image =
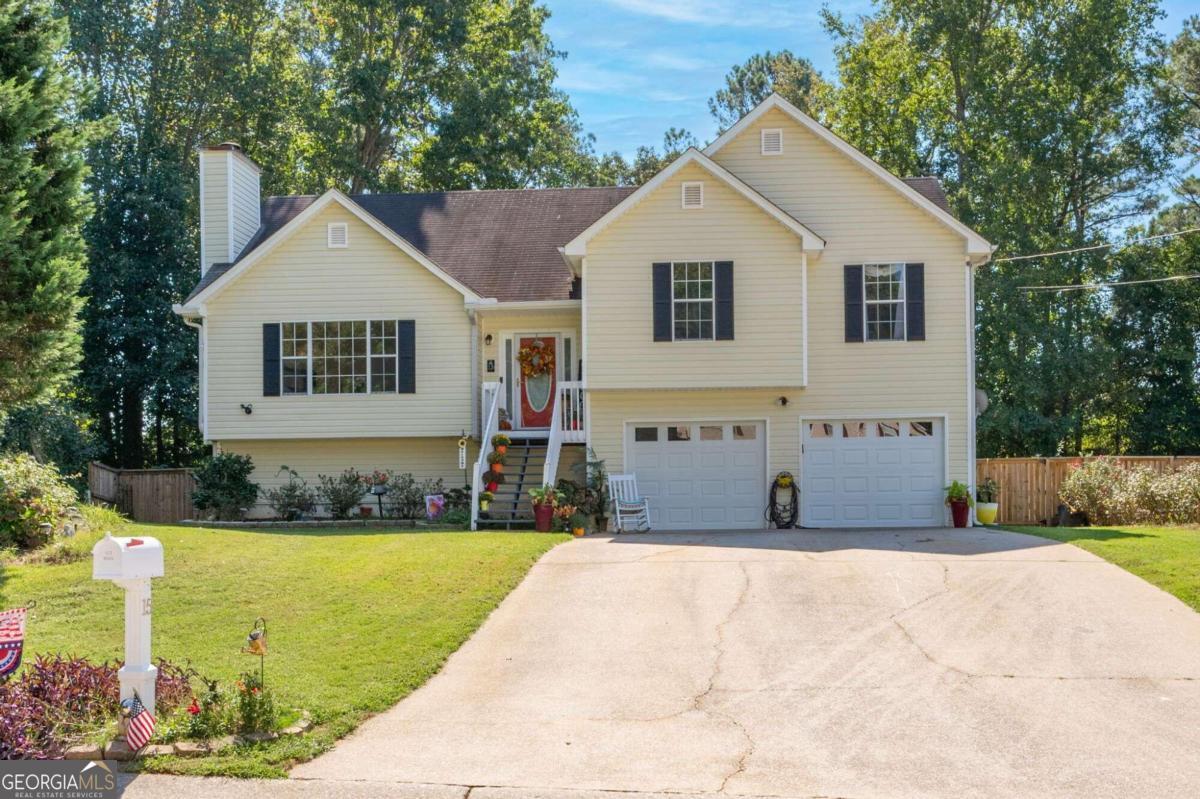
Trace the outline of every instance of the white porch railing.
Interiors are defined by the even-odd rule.
[[[558,407],[556,413],[560,418],[563,438],[563,443],[586,443],[586,435],[585,415],[586,407],[586,395],[581,381],[567,381],[558,383]]]
[[[498,429],[499,419],[499,406],[502,394],[500,382],[487,382],[482,385],[481,396],[482,408],[479,449],[479,455],[472,474],[471,529],[476,531],[479,517],[479,498],[482,488],[482,477],[487,465],[487,457],[493,450],[491,440]]]
[[[548,438],[547,452],[543,472],[542,485],[555,485],[561,448],[563,443],[583,443],[586,435],[583,413],[584,394],[582,384],[576,381],[566,381],[558,384],[555,396],[555,403]]]

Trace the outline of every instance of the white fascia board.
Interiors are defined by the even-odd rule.
[[[694,163],[728,185],[801,238],[803,249],[807,251],[822,251],[825,245],[824,239],[819,236],[726,169],[695,148],[689,148],[686,152],[631,194],[563,247],[564,255],[570,257],[581,257],[586,255],[588,242],[611,224],[660,187],[684,167]]]
[[[915,205],[966,239],[968,256],[983,256],[988,259],[995,248],[988,241],[873,160],[777,94],[773,93],[712,143],[705,148],[704,154],[711,157],[768,111],[777,108],[891,187]]]
[[[577,310],[581,308],[581,299],[567,299],[565,300],[544,300],[506,301],[486,300],[478,302],[468,302],[467,306],[470,310],[494,312],[499,311],[525,311],[548,310]]]
[[[330,189],[266,240],[194,298],[188,307],[201,306],[217,295],[332,203],[337,203],[461,294],[466,301],[476,301],[482,299],[476,293],[455,279],[418,249],[393,231],[344,194],[336,189]]]

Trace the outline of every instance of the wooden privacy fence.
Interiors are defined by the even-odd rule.
[[[1060,503],[1059,490],[1067,475],[1082,461],[1095,458],[1056,457],[1052,458],[1005,458],[977,460],[977,484],[988,476],[1000,483],[998,523],[1035,524],[1053,519]],[[1200,462],[1200,456],[1118,456],[1111,459],[1126,468],[1147,467],[1160,473],[1180,468],[1189,463]]]
[[[138,522],[175,522],[194,517],[192,499],[195,483],[191,470],[186,468],[164,469],[116,469],[93,461],[89,466],[88,476],[89,488],[93,500],[111,504],[128,517]]]

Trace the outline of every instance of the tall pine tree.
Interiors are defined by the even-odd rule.
[[[73,374],[80,355],[79,313],[82,303],[78,293],[85,276],[85,250],[79,230],[90,209],[81,188],[85,167],[82,151],[87,133],[71,122],[70,105],[77,89],[54,58],[67,39],[66,24],[52,17],[48,3],[34,0],[0,0],[0,411],[47,397]]]

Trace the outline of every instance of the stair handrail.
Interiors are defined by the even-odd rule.
[[[543,474],[541,486],[555,485],[559,458],[563,441],[562,409],[563,411],[562,398],[563,389],[560,383],[555,387],[553,408],[548,438],[546,457],[544,463]]]
[[[487,457],[493,450],[491,439],[498,429],[499,405],[501,395],[500,382],[484,382],[481,387],[481,402],[484,409],[479,447],[479,455],[472,474],[471,531],[477,530],[479,517],[479,498],[482,486],[482,478],[487,462]]]

